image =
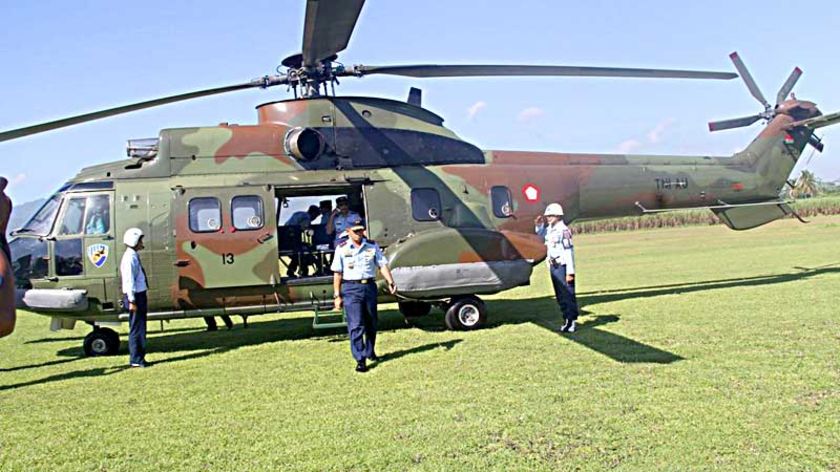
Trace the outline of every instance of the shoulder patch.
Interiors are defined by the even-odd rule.
[[[347,245],[348,241],[349,240],[345,240],[347,239],[340,241],[337,247],[339,248],[344,246]]]

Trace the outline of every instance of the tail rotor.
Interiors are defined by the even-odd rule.
[[[777,108],[787,99],[796,83],[802,74],[802,70],[798,67],[795,68],[781,87],[777,94],[775,107],[769,104],[740,57],[737,52],[733,52],[730,57],[736,69],[753,97],[764,106],[764,111],[754,115],[731,119],[712,122],[709,123],[709,130],[713,132],[723,130],[749,126],[760,120],[770,121],[776,116]]]

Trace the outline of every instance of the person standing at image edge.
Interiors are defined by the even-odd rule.
[[[535,232],[544,239],[547,250],[547,260],[555,296],[563,314],[564,322],[560,332],[575,332],[579,311],[575,293],[575,276],[574,253],[571,230],[563,220],[563,207],[557,203],[551,203],[546,208],[543,215],[539,215],[535,220]]]
[[[124,295],[123,303],[129,312],[129,343],[130,367],[148,367],[145,359],[146,337],[147,305],[147,282],[146,275],[138,254],[144,247],[143,241],[144,233],[138,228],[130,228],[124,234],[123,241],[127,249],[123,255],[120,266],[120,274],[122,282],[122,290]]]
[[[366,360],[379,361],[375,351],[378,317],[377,310],[377,286],[375,280],[377,266],[387,282],[391,294],[395,294],[397,288],[389,268],[387,259],[374,241],[367,240],[364,233],[365,227],[362,219],[358,218],[346,229],[348,239],[341,242],[336,249],[331,268],[334,274],[333,288],[335,309],[340,310],[344,306],[352,355],[357,362],[355,370],[359,372],[367,372]]]

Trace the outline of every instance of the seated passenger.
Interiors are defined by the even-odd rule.
[[[92,210],[88,216],[87,223],[85,227],[85,235],[99,235],[106,234],[109,229],[108,217],[104,207],[96,206],[90,209]]]

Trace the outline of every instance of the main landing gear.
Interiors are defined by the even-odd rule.
[[[120,343],[119,334],[110,328],[105,328],[94,326],[94,330],[84,337],[83,347],[85,355],[90,356],[97,356],[114,355],[119,351]]]
[[[487,318],[487,309],[483,301],[475,295],[463,295],[454,297],[447,302],[436,303],[445,313],[444,321],[448,329],[453,330],[465,331],[479,329],[485,325]],[[415,301],[406,301],[398,303],[400,312],[408,319],[429,315],[433,304],[429,302]]]

